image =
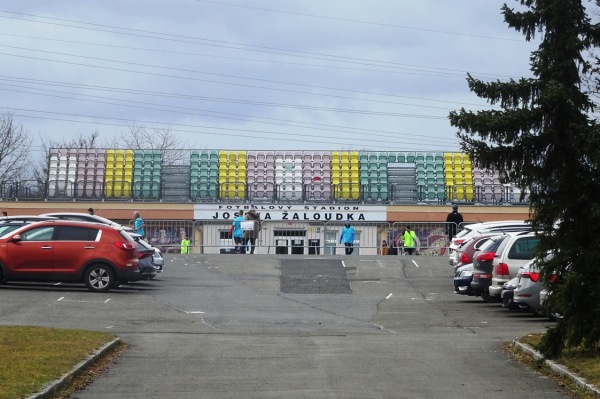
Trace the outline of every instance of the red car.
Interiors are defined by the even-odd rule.
[[[138,267],[138,247],[132,238],[121,229],[96,223],[80,222],[60,220],[54,220],[31,223],[0,237],[0,282],[15,281],[44,281],[83,282],[92,292],[107,292],[119,282],[137,281],[142,277]]]
[[[457,262],[454,267],[454,271],[456,272],[458,268],[468,264],[474,263],[474,256],[475,252],[479,250],[482,245],[491,237],[495,236],[499,234],[498,232],[488,232],[484,233],[477,233],[460,244],[456,250],[456,256]]]

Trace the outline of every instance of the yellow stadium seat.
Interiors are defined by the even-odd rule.
[[[473,187],[469,186],[468,186],[465,191],[465,194],[468,201],[473,201],[474,195]]]

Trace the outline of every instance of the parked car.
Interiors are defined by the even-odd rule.
[[[54,219],[50,217],[28,216],[16,216],[14,217],[7,217],[0,219],[0,237],[1,237],[28,224],[38,221],[49,220]]]
[[[551,291],[546,288],[542,288],[539,294],[540,306],[541,309],[540,313],[546,316],[551,319],[555,320],[559,319],[563,317],[560,313],[553,309],[547,309],[548,305],[543,304],[547,301],[547,298],[551,295]]]
[[[59,220],[50,220],[27,224],[0,237],[0,282],[15,281],[44,281],[83,282],[91,292],[106,292],[117,285],[117,281],[136,281],[142,277],[139,270],[138,249],[134,240],[121,229],[97,223],[80,222]]]
[[[141,274],[141,279],[146,280],[150,280],[154,278],[158,273],[157,269],[153,262],[154,249],[148,245],[141,239],[134,239],[138,248],[138,254],[139,264],[138,268]]]
[[[17,221],[26,222],[31,222],[49,220],[53,220],[57,218],[55,218],[50,216],[36,215],[19,215],[15,216],[9,216],[1,217],[0,219],[0,223],[13,222],[19,222]]]
[[[541,294],[543,287],[540,280],[540,272],[538,264],[540,260],[536,259],[533,259],[523,266],[518,275],[518,283],[514,293],[514,301],[521,308],[532,312],[538,315],[542,313],[542,307]],[[550,259],[551,254],[545,259]]]
[[[158,248],[153,246],[147,242],[141,239],[142,236],[136,233],[128,232],[129,235],[135,240],[139,242],[147,249],[152,249],[153,252],[152,257],[152,262],[156,269],[158,273],[163,272],[164,261],[161,250]]]
[[[118,223],[100,216],[96,215],[92,215],[87,213],[69,212],[54,212],[40,215],[41,216],[50,217],[63,220],[69,220],[99,223],[119,228],[121,228],[126,231],[134,231],[131,227],[122,225]]]
[[[141,236],[134,232],[134,230],[129,226],[125,226],[113,221],[97,215],[91,215],[87,213],[65,212],[56,212],[40,215],[40,217],[49,217],[64,220],[71,220],[84,221],[96,223],[100,223],[119,228],[121,228],[130,234],[134,239]],[[164,262],[160,249],[153,247],[155,253],[152,260],[154,264],[158,266],[159,270],[162,271]]]
[[[488,232],[486,233],[481,233],[475,234],[471,237],[467,239],[460,245],[456,251],[457,259],[457,263],[454,265],[455,271],[460,267],[467,264],[472,264],[474,260],[474,255],[489,238],[499,234],[496,232]]]
[[[531,229],[530,225],[527,221],[513,220],[506,221],[498,221],[469,224],[465,225],[463,229],[453,238],[449,248],[449,262],[453,267],[457,262],[457,255],[456,251],[463,242],[475,235],[491,232],[501,233],[505,232],[526,231]]]
[[[151,261],[158,274],[159,273],[162,272],[164,263],[164,258],[162,257],[162,253],[159,248],[153,246],[146,241],[142,239],[142,236],[136,233],[129,232],[128,234],[146,250],[151,250]]]
[[[455,293],[462,295],[474,296],[475,294],[471,286],[473,275],[473,263],[467,264],[460,267],[456,270],[454,278],[454,285]]]
[[[539,241],[539,238],[535,232],[522,232],[510,236],[510,238],[504,241],[497,250],[493,260],[492,280],[489,289],[490,296],[500,298],[503,284],[516,276],[520,268],[533,258]]]
[[[518,281],[518,277],[515,277],[503,284],[501,296],[502,307],[511,310],[518,310],[519,306],[514,302],[514,292],[517,286]]]
[[[491,284],[493,266],[492,262],[496,254],[497,249],[499,248],[503,241],[509,238],[509,234],[515,234],[513,233],[506,234],[501,234],[490,237],[480,248],[474,255],[473,270],[473,278],[471,284],[471,288],[476,296],[481,296],[485,302],[496,301],[496,298],[491,297],[489,294],[489,287]]]

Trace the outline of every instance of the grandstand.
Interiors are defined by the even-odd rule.
[[[49,153],[47,178],[45,182],[33,181],[0,182],[0,196],[2,200],[93,201],[145,201],[211,203],[219,202],[286,203],[428,204],[457,203],[480,204],[527,204],[527,198],[521,199],[511,182],[504,182],[496,171],[483,169],[473,164],[467,154],[447,152],[293,151],[172,150],[89,149],[51,149]]]

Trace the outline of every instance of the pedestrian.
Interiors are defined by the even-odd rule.
[[[134,211],[134,226],[135,232],[141,236],[141,240],[145,238],[145,224],[138,211]]]
[[[447,215],[446,222],[446,233],[448,237],[448,245],[452,244],[452,239],[456,234],[461,223],[463,223],[463,218],[462,214],[458,212],[458,205],[453,203],[452,208],[452,212]]]
[[[387,241],[384,238],[381,243],[381,247],[379,251],[380,255],[389,255],[389,249]]]
[[[415,251],[416,247],[417,239],[416,233],[412,230],[410,226],[406,226],[406,228],[402,236],[403,245],[404,247],[404,251],[409,255],[413,255]]]
[[[253,223],[252,230],[244,230],[243,232],[245,243],[249,250],[248,254],[254,254],[256,243],[260,229],[261,220],[259,214],[254,206],[252,206],[250,211],[246,213],[245,220]]]
[[[243,231],[241,227],[241,222],[244,221],[244,214],[241,209],[237,214],[237,215],[233,220],[233,226],[234,230],[232,235],[236,246],[234,251],[237,253],[241,253],[245,248],[245,244],[244,240]]]
[[[88,214],[90,215],[94,215],[94,209],[90,207],[89,209],[88,207]]]
[[[345,254],[350,256],[353,252],[353,247],[355,236],[355,231],[353,226],[351,225],[350,220],[348,220],[342,229],[339,242],[345,244]]]
[[[190,241],[187,235],[185,235],[181,242],[181,248],[180,253],[183,254],[189,254]]]

